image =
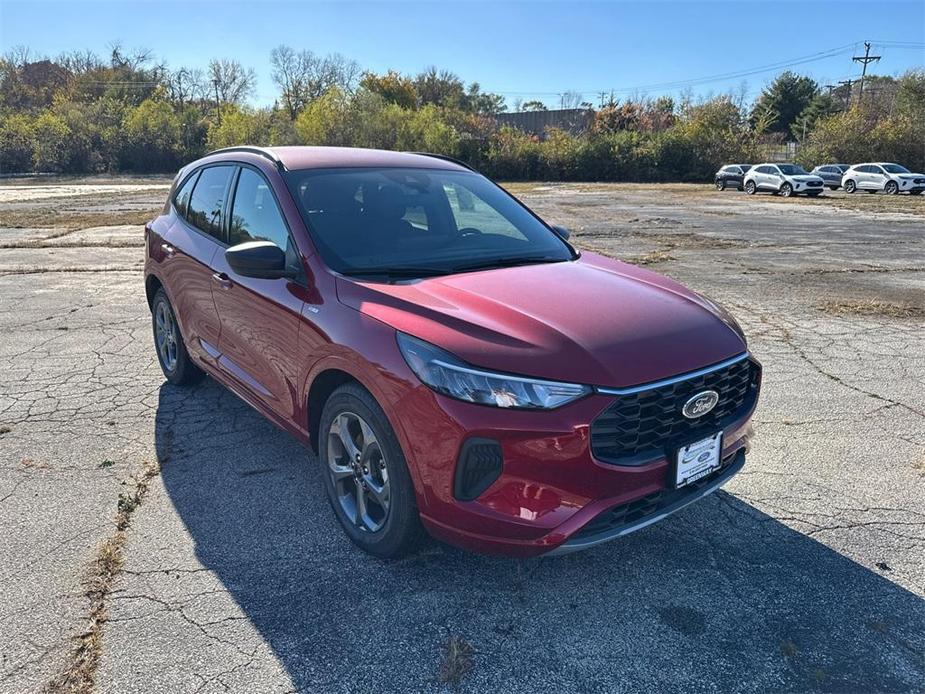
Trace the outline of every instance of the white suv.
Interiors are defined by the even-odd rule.
[[[823,191],[824,181],[820,176],[809,174],[801,167],[793,164],[778,164],[764,163],[752,167],[746,174],[744,181],[744,189],[747,194],[754,194],[759,191],[766,191],[788,197],[799,194],[805,194],[811,197],[816,197]]]
[[[842,186],[847,193],[853,193],[857,190],[865,190],[871,194],[881,190],[889,194],[896,194],[902,192],[908,192],[913,195],[918,195],[925,191],[925,175],[918,173],[911,173],[904,167],[894,163],[868,163],[851,166],[845,173],[842,179]]]

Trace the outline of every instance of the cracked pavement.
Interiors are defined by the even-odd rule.
[[[384,563],[359,553],[339,530],[325,499],[316,462],[306,450],[211,380],[185,391],[165,384],[155,360],[141,278],[142,230],[123,216],[160,208],[168,185],[147,180],[123,185],[68,181],[62,190],[0,186],[0,441],[0,692],[40,691],[64,666],[89,617],[83,582],[99,542],[113,534],[117,500],[148,460],[162,466],[127,530],[124,567],[108,599],[96,689],[117,692],[448,691],[437,679],[442,644],[453,634],[474,646],[474,667],[458,687],[462,691],[921,691],[925,668],[925,323],[920,316],[830,314],[825,302],[875,301],[925,309],[925,199],[904,203],[904,213],[839,208],[831,200],[791,201],[714,192],[705,186],[515,185],[514,190],[549,221],[570,227],[577,245],[645,264],[727,305],[743,325],[765,372],[753,446],[744,471],[716,494],[650,528],[586,552],[559,558],[520,560],[475,556],[434,543],[402,562]]]

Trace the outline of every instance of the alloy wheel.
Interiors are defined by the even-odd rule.
[[[885,192],[890,195],[894,195],[898,193],[898,184],[894,181],[889,181],[885,187]]]
[[[327,452],[328,470],[334,485],[335,495],[341,510],[349,521],[360,530],[373,533],[381,529],[387,521],[391,502],[388,470],[383,451],[373,430],[363,418],[353,412],[342,412],[335,417],[328,433]]]
[[[781,196],[786,197],[790,197],[793,193],[793,189],[791,185],[786,183],[781,186],[780,191]]]
[[[165,301],[160,301],[155,308],[155,341],[160,360],[165,369],[171,372],[175,371],[177,366],[178,344],[178,331],[173,313],[169,305]]]

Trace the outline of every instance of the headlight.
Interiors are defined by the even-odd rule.
[[[409,366],[425,385],[442,394],[468,402],[505,408],[530,409],[550,409],[559,407],[589,394],[592,390],[589,386],[542,380],[485,371],[468,365],[449,353],[433,345],[399,332],[396,336],[400,350]]]

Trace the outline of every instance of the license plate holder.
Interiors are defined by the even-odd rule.
[[[675,488],[680,488],[690,484],[712,473],[721,467],[722,459],[722,431],[714,434],[681,447],[677,451],[674,457],[674,470],[673,481]]]

